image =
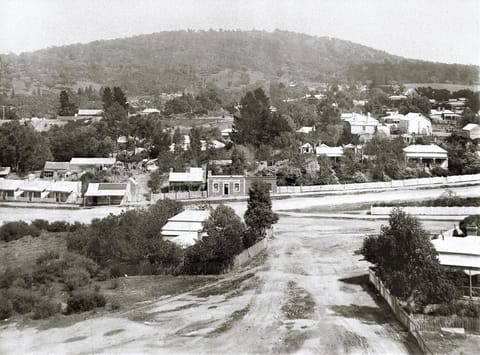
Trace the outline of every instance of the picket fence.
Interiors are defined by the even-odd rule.
[[[442,185],[454,183],[467,183],[480,181],[480,174],[473,174],[469,175],[460,175],[444,177],[416,178],[414,179],[394,180],[387,182],[354,183],[350,184],[315,185],[311,186],[277,186],[277,194],[303,193],[312,192],[346,191],[351,191],[371,189],[383,189],[404,187],[417,186],[421,186]]]
[[[248,248],[241,253],[235,256],[232,268],[234,269],[241,266],[260,253],[267,248],[268,244],[268,239],[273,236],[273,228],[267,230],[265,238]]]
[[[454,315],[452,316],[439,316],[423,315],[419,314],[414,316],[415,321],[421,331],[439,331],[443,328],[464,328],[465,331],[478,332],[480,331],[480,318],[466,317],[462,317]]]
[[[415,207],[401,207],[405,212],[414,215],[420,215],[443,216],[462,216],[475,215],[480,214],[480,207],[463,207],[459,206],[451,207]],[[372,206],[370,209],[371,215],[389,215],[395,207],[378,207]]]
[[[373,269],[369,269],[369,280],[375,287],[390,307],[396,317],[408,330],[416,340],[421,350],[426,354],[435,354],[428,346],[422,337],[421,334],[422,329],[412,316],[411,316],[405,311],[396,297],[390,294],[389,290],[385,287],[379,277],[377,277]]]

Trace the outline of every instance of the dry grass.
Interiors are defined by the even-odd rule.
[[[315,308],[315,303],[311,295],[304,289],[299,287],[295,282],[289,280],[288,287],[288,297],[286,303],[281,307],[282,312],[287,319],[304,319],[308,318],[312,316]]]
[[[39,237],[35,238],[28,236],[9,242],[0,242],[0,272],[9,267],[20,267],[26,270],[31,269],[38,257],[39,256],[46,251],[57,251],[61,253],[66,252],[66,241],[64,233],[53,233],[43,232]]]

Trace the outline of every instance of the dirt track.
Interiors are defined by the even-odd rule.
[[[87,353],[120,353],[124,354],[147,353],[161,354],[184,353],[206,354],[281,353],[294,352],[318,354],[337,353],[367,353],[371,354],[418,353],[418,349],[401,326],[371,292],[365,277],[368,266],[355,252],[360,246],[364,235],[378,231],[381,221],[338,220],[316,218],[307,211],[300,216],[283,212],[275,230],[275,238],[270,241],[268,253],[240,272],[233,273],[220,281],[189,293],[159,299],[134,311],[84,321],[68,327],[39,330],[31,328],[18,329],[11,325],[0,328],[0,354],[34,353],[76,354]],[[329,201],[324,198],[296,199],[274,202],[275,209],[295,209],[302,206],[307,208],[345,202],[346,196],[339,201]],[[451,227],[451,222],[426,222],[427,229],[437,231]],[[236,204],[235,208],[240,212],[244,205]],[[380,194],[373,198],[393,198]],[[360,199],[353,196],[347,202]],[[436,197],[440,192],[429,192]]]

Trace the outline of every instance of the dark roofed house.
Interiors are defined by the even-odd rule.
[[[43,177],[46,178],[55,178],[53,179],[61,178],[65,177],[70,170],[70,163],[68,162],[62,162],[46,161],[43,170]]]
[[[132,178],[128,182],[122,183],[89,183],[87,190],[84,195],[84,204],[93,206],[104,205],[123,205],[136,200],[137,184]]]

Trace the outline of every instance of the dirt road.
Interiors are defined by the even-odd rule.
[[[245,269],[227,276],[222,280],[191,292],[172,297],[164,297],[125,313],[114,313],[109,317],[94,318],[68,327],[42,330],[31,328],[17,328],[12,325],[0,327],[0,354],[32,353],[67,354],[100,353],[132,354],[141,353],[164,354],[180,353],[193,354],[298,353],[315,354],[349,354],[354,353],[387,354],[419,353],[417,346],[369,288],[366,276],[368,264],[355,254],[365,234],[377,232],[382,221],[320,219],[310,215],[307,208],[300,216],[283,212],[275,230],[275,238],[269,242],[268,252]],[[275,209],[297,209],[304,206],[308,208],[353,201],[347,197],[334,197],[341,199],[329,202],[324,198],[295,199],[274,202]],[[438,231],[450,227],[451,222],[426,222],[427,229]],[[437,196],[441,191],[426,190],[430,195]],[[234,206],[240,213],[245,205],[239,204]],[[357,201],[360,195],[350,196]],[[393,196],[380,195],[385,199]]]

